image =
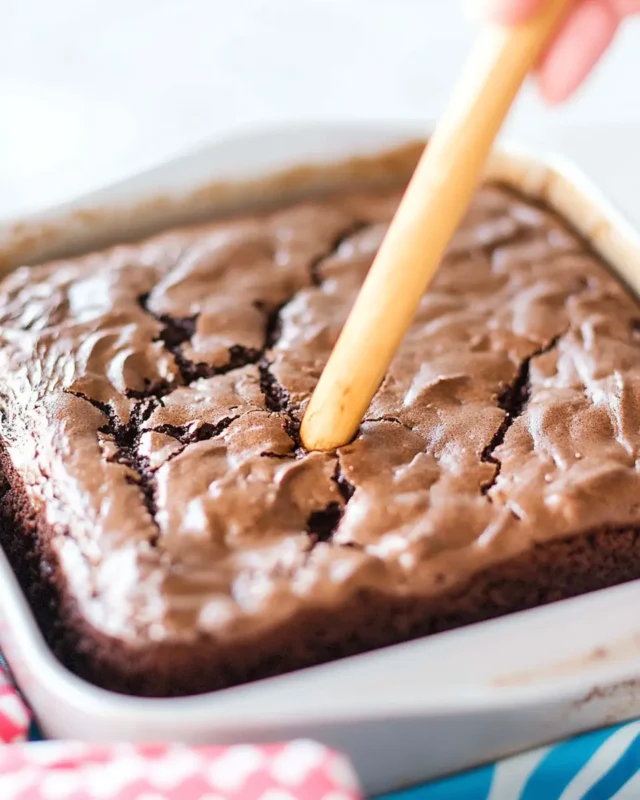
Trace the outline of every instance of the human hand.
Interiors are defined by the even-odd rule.
[[[581,84],[608,48],[625,16],[640,12],[640,0],[575,0],[573,8],[536,68],[538,82],[543,98],[552,103],[559,103],[568,98]],[[532,16],[547,0],[484,0],[483,5],[484,14],[490,19],[507,24],[522,22]]]

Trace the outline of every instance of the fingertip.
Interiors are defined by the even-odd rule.
[[[617,30],[619,19],[606,0],[583,0],[564,25],[540,63],[537,70],[537,78],[539,90],[545,101],[551,105],[556,105],[565,101],[577,90],[607,49]]]
[[[537,89],[540,96],[546,105],[553,107],[559,106],[571,97],[575,90],[568,90],[565,88],[560,89],[554,80],[549,80],[543,71],[539,71],[536,76]]]

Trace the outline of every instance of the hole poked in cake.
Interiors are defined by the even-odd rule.
[[[309,517],[307,523],[307,532],[312,538],[312,542],[330,542],[344,513],[344,506],[336,502],[331,502],[323,509],[312,513]]]

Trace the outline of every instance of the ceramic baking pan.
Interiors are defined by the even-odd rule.
[[[46,735],[91,740],[175,740],[224,743],[312,736],[351,755],[368,791],[377,792],[406,785],[640,713],[640,581],[537,609],[242,687],[184,699],[139,699],[112,694],[82,681],[59,664],[46,645],[4,555],[0,552],[0,644]],[[369,183],[407,176],[420,150],[411,131],[385,126],[344,126],[266,132],[215,144],[79,200],[0,227],[0,266],[7,271],[16,265],[81,251],[180,221],[212,216],[233,208],[264,203],[346,182]],[[584,234],[634,291],[640,292],[640,238],[580,176],[547,160],[507,151],[495,154],[487,173],[556,209]]]

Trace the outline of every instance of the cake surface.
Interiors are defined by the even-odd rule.
[[[0,539],[29,595],[50,646],[73,670],[103,686],[137,694],[172,695],[210,690],[280,673],[640,577],[640,310],[636,301],[580,239],[556,215],[500,186],[484,186],[479,192],[353,442],[334,453],[306,453],[298,437],[301,415],[399,199],[400,190],[336,194],[271,211],[163,233],[142,242],[16,271],[0,283],[0,429],[2,448]]]

